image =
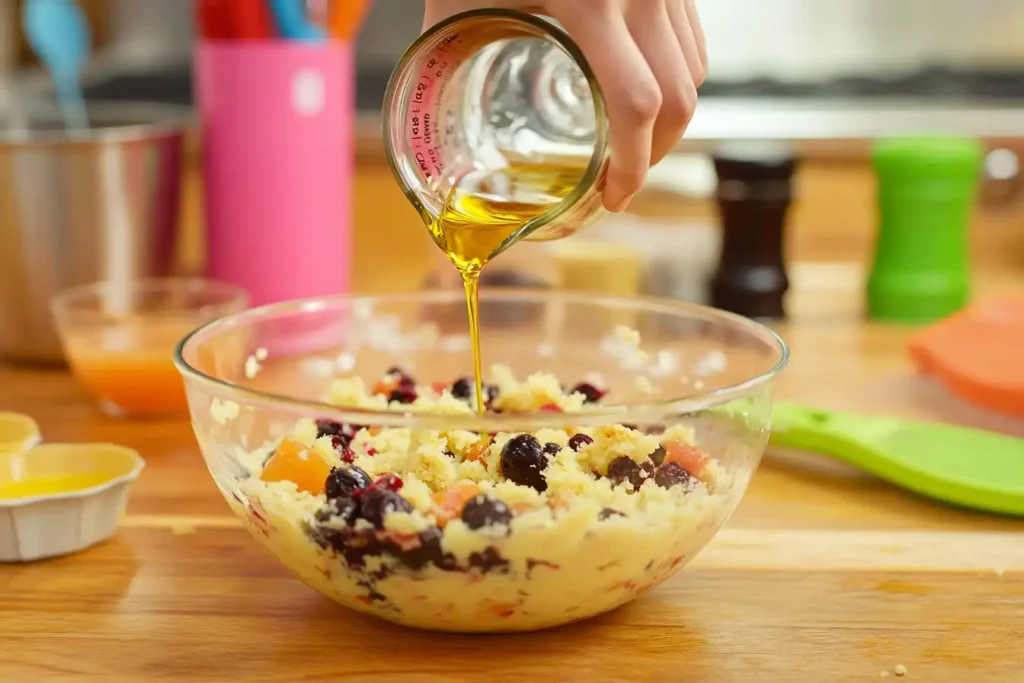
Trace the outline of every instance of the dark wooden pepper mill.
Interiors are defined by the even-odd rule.
[[[717,197],[723,233],[719,265],[711,281],[710,292],[713,306],[755,319],[769,320],[785,318],[783,299],[789,285],[784,262],[784,229],[787,212],[793,196],[793,176],[797,161],[786,148],[763,145],[744,145],[720,149],[713,157],[718,180]]]

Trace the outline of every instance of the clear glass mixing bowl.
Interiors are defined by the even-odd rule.
[[[482,341],[485,367],[498,362],[496,390],[488,391],[496,411],[477,416],[450,388],[472,368],[462,293],[434,292],[395,296],[326,298],[263,306],[207,324],[180,342],[175,360],[184,377],[193,426],[207,465],[227,502],[253,535],[307,584],[350,608],[413,627],[451,631],[536,630],[594,616],[622,605],[671,576],[712,538],[742,498],[768,439],[775,376],[787,364],[788,348],[769,328],[728,313],[678,302],[543,291],[497,290],[481,292]],[[582,405],[583,394],[608,391],[599,402]],[[376,478],[396,470],[403,486],[391,478]],[[375,389],[397,400],[367,396]]]

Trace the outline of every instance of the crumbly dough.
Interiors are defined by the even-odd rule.
[[[344,521],[322,518],[327,497],[299,490],[291,481],[265,482],[259,477],[268,449],[232,455],[251,474],[226,485],[228,501],[252,533],[307,584],[345,605],[408,626],[447,631],[516,631],[541,629],[591,617],[624,604],[673,574],[710,540],[737,503],[745,485],[712,456],[687,484],[664,489],[649,477],[637,488],[608,479],[609,464],[621,457],[643,464],[665,444],[693,442],[691,430],[678,425],[652,435],[616,423],[594,429],[543,429],[533,433],[540,443],[558,445],[545,471],[547,491],[515,483],[502,475],[501,450],[516,434],[496,433],[490,445],[477,433],[456,430],[447,432],[358,428],[348,445],[348,462],[344,462],[329,436],[321,436],[313,419],[298,422],[290,437],[335,467],[357,466],[373,478],[394,472],[404,482],[399,491],[412,510],[387,514],[380,529],[360,518],[347,530]],[[506,368],[495,367],[490,378],[499,391],[493,406],[505,412],[545,409],[570,413],[588,409],[580,393],[567,393],[551,374],[536,374],[518,382]],[[502,501],[514,514],[510,522],[472,529],[461,518],[439,519],[438,501],[449,491],[475,485],[483,496]],[[353,542],[415,551],[427,536],[435,540],[434,556],[446,560],[418,566],[388,552],[355,555],[317,541],[317,527],[330,532],[337,528],[358,536]],[[325,398],[336,405],[388,408],[388,396],[376,394],[358,377],[334,381]],[[471,402],[455,398],[450,391],[418,386],[416,400],[393,408],[469,414]],[[575,450],[569,446],[570,435],[583,433],[593,441]]]

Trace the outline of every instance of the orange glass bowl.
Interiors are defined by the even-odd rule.
[[[187,406],[181,379],[173,364],[173,349],[182,338],[203,324],[247,308],[250,299],[246,291],[235,285],[196,278],[152,278],[125,283],[103,282],[68,289],[53,297],[51,307],[67,360],[75,377],[96,399],[104,412],[115,417],[153,417],[185,413]]]

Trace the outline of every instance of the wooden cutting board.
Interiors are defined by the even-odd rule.
[[[353,614],[302,585],[241,530],[212,484],[186,422],[127,423],[100,418],[71,379],[62,373],[0,368],[0,407],[33,413],[49,440],[113,440],[139,449],[148,460],[117,538],[82,555],[39,564],[0,567],[0,681],[383,681],[403,683],[582,681],[683,681],[700,683],[906,681],[1000,683],[1018,680],[1024,667],[1024,521],[988,517],[936,505],[819,458],[770,452],[738,511],[707,549],[688,567],[659,588],[614,613],[562,629],[516,636],[455,636],[412,631]],[[948,403],[933,387],[917,385],[903,348],[911,330],[861,324],[856,290],[816,271],[796,269],[793,322],[779,329],[793,346],[793,364],[780,383],[780,396],[797,402],[934,419],[963,418],[962,406]],[[988,277],[978,288],[983,292],[1024,285],[1024,277]],[[991,417],[976,413],[969,421],[987,422]],[[1001,423],[1010,432],[1021,425]]]

